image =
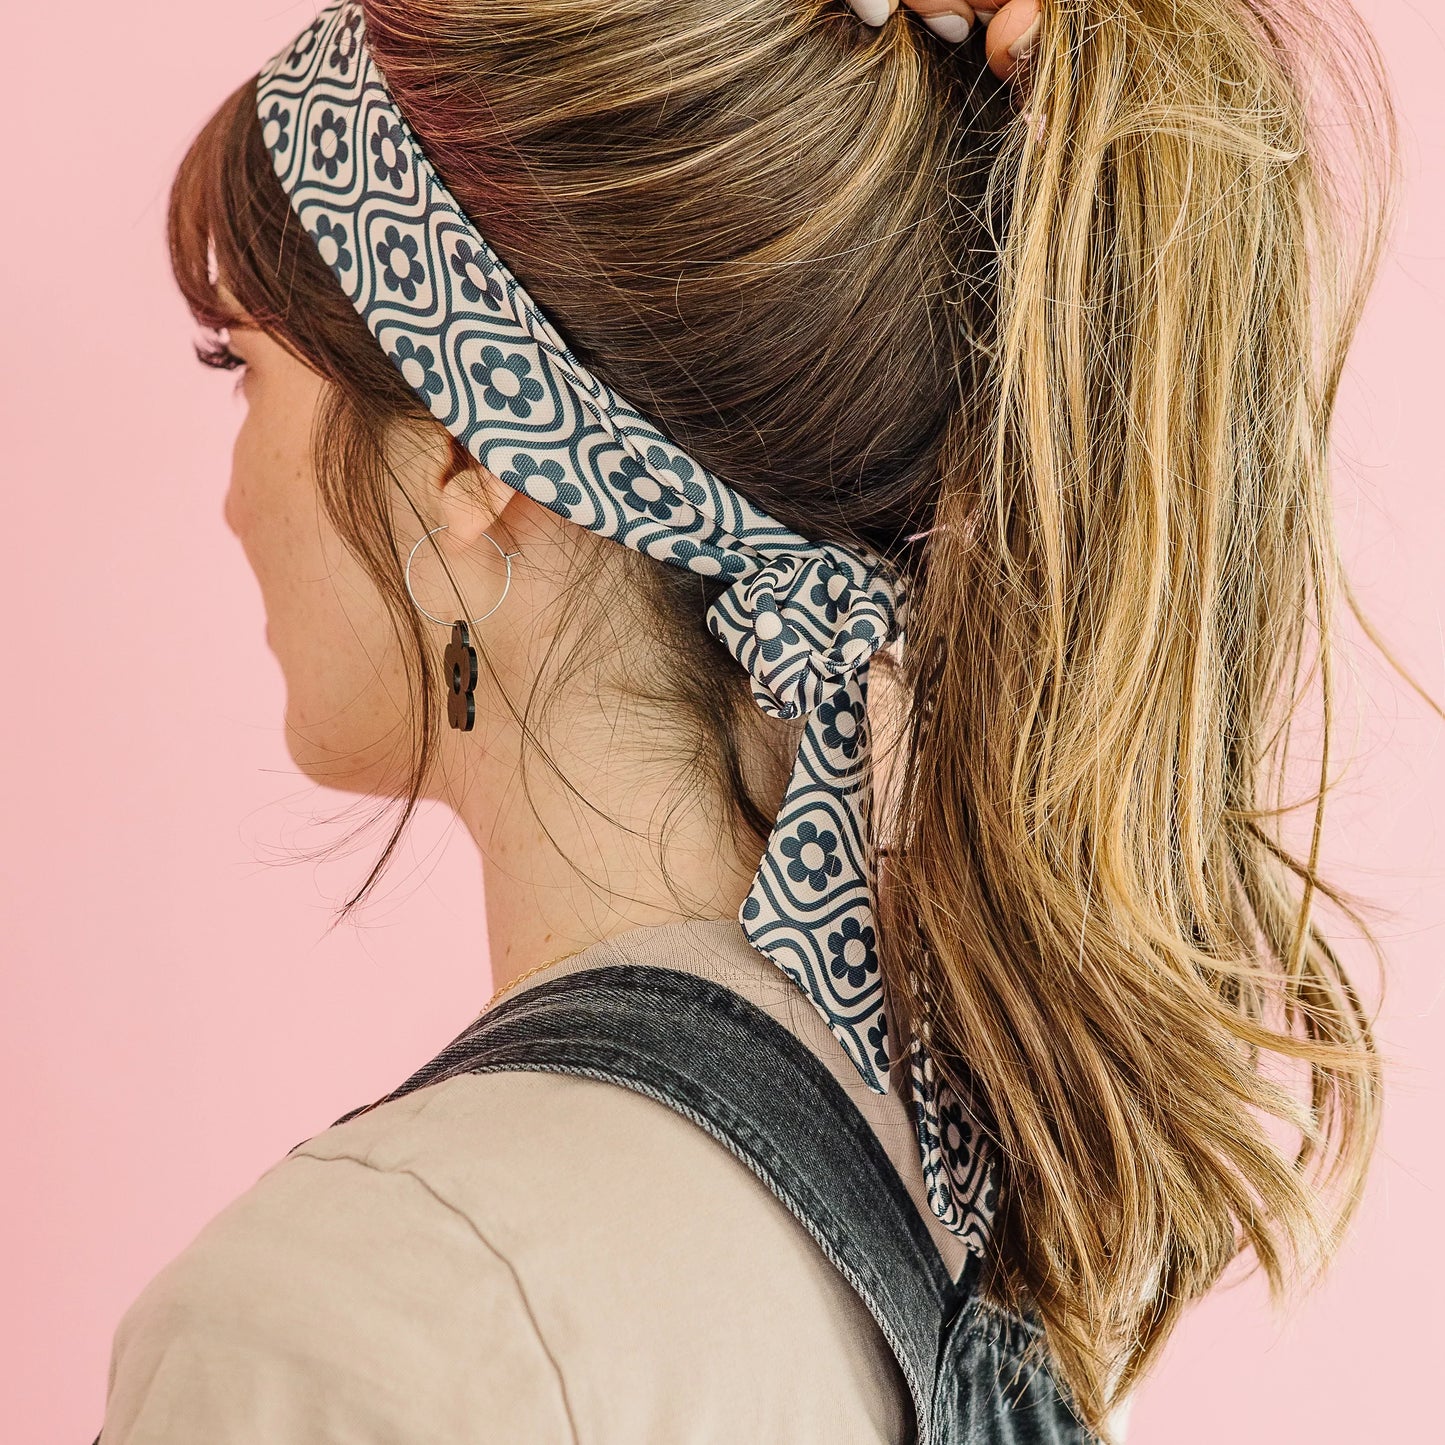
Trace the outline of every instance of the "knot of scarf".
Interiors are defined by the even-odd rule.
[[[788,720],[814,712],[836,692],[839,679],[860,671],[878,650],[899,635],[903,584],[882,562],[866,562],[855,553],[829,543],[817,543],[813,552],[780,554],[734,584],[714,602],[706,617],[708,627],[752,677],[752,694],[761,711]]]

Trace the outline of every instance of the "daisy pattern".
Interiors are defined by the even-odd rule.
[[[856,619],[836,637],[830,656],[833,661],[854,668],[858,667],[876,651],[883,640],[875,621],[867,616]]]
[[[409,335],[402,335],[389,353],[389,358],[413,389],[429,398],[441,394],[445,388],[444,380],[436,367],[436,357],[431,347],[416,343]]]
[[[353,265],[351,253],[346,244],[346,234],[342,226],[332,221],[329,217],[321,215],[311,235],[323,260],[332,271],[349,271]]]
[[[508,410],[520,419],[531,416],[533,404],[543,398],[545,390],[541,382],[531,375],[531,365],[521,354],[506,355],[495,345],[483,346],[480,360],[471,364],[469,373],[482,389],[481,400],[492,411]]]
[[[551,459],[538,460],[526,453],[515,453],[513,459],[513,468],[500,472],[500,479],[542,504],[559,511],[579,505],[583,499],[581,489],[574,483],[565,479],[567,474],[561,464]]]
[[[840,752],[851,761],[857,756],[860,748],[861,720],[858,711],[847,696],[840,695],[836,700],[822,703],[816,712],[823,727],[823,738],[825,745]]]
[[[415,299],[420,282],[425,279],[426,272],[418,257],[418,243],[413,235],[402,236],[396,225],[387,225],[383,239],[376,247],[376,256],[383,269],[383,279],[388,287],[401,292],[409,302]]]
[[[698,506],[706,501],[707,495],[703,487],[694,480],[696,469],[691,461],[684,457],[668,454],[661,446],[653,445],[646,450],[647,462],[655,474],[670,472],[675,479],[675,488],[691,505]]]
[[[618,468],[608,478],[616,494],[627,507],[664,522],[672,520],[673,506],[665,494],[664,487],[636,457],[627,456],[623,458]]]
[[[670,560],[682,564],[695,573],[703,575],[724,576],[743,573],[747,565],[746,560],[737,553],[725,551],[711,544],[698,542],[688,537],[671,542]]]
[[[263,142],[269,150],[283,150],[288,143],[288,133],[291,117],[289,110],[281,105],[278,100],[273,99],[269,108],[261,118]]]
[[[322,18],[312,21],[295,40],[286,57],[288,66],[297,67],[315,48],[317,37],[324,25]]]
[[[815,823],[806,820],[799,824],[796,835],[782,840],[781,848],[784,856],[789,859],[787,870],[788,877],[795,882],[806,882],[815,890],[823,890],[830,878],[836,878],[842,871],[842,861],[838,853],[838,837],[830,830],[820,830]]]
[[[857,990],[877,971],[875,930],[851,917],[844,920],[840,928],[828,935],[829,968],[834,977],[847,983],[848,987]]]
[[[361,24],[361,15],[358,10],[347,15],[335,37],[328,63],[338,74],[344,77],[348,75],[360,45],[359,31]]]
[[[851,589],[849,580],[845,574],[835,569],[829,569],[823,579],[810,587],[809,600],[829,624],[835,623],[844,610]]]
[[[754,601],[753,630],[759,645],[759,651],[764,660],[770,663],[775,662],[781,657],[786,647],[798,644],[799,636],[795,628],[785,620],[778,607],[776,599],[771,593],[765,592]]]
[[[451,268],[460,279],[459,288],[464,299],[471,304],[481,300],[491,309],[499,310],[502,297],[502,287],[495,274],[495,269],[484,253],[473,246],[465,238],[457,242],[450,258]]]
[[[341,166],[345,165],[349,159],[350,147],[345,137],[345,121],[328,106],[322,112],[310,135],[313,151],[311,164],[314,169],[324,171],[329,179],[335,179]]]
[[[383,116],[378,119],[377,129],[371,135],[370,146],[374,160],[374,171],[377,178],[398,189],[409,167],[409,159],[403,147],[404,137],[400,124],[393,125]]]

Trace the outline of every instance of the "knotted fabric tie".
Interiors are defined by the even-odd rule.
[[[852,560],[832,544],[818,542],[812,555],[789,554],[771,562],[724,592],[707,615],[710,628],[754,678],[753,696],[762,711],[785,720],[818,710],[837,689],[839,679],[866,666],[875,651],[893,639],[901,603],[897,584],[885,571],[869,567],[857,581]]]
[[[729,583],[706,613],[709,628],[747,671],[759,709],[780,719],[805,719],[794,768],[762,862],[738,916],[749,942],[799,984],[872,1090],[886,1093],[891,1055],[874,913],[871,775],[866,697],[869,660],[903,629],[905,583],[883,558],[865,549],[811,540],[783,526],[674,445],[661,431],[584,367],[444,185],[395,104],[365,42],[362,10],[356,0],[335,0],[258,75],[256,100],[263,140],[292,209],[375,339],[435,419],[481,464],[507,484],[558,515],[658,560]],[[992,1213],[992,1191],[975,1136],[950,1124],[947,1104],[915,1040],[911,1072],[929,1201],[941,1220],[981,1252]]]

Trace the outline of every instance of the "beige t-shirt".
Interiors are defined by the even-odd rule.
[[[114,1336],[102,1445],[514,1445],[705,1445],[881,1445],[903,1440],[911,1417],[905,1383],[875,1321],[798,1221],[728,1149],[669,1107],[623,1087],[579,1077],[538,1073],[464,1075],[414,1092],[319,1134],[267,1171],[149,1283],[121,1320]],[[735,919],[640,927],[531,976],[508,995],[581,968],[624,962],[679,968],[720,982],[764,1009],[815,1051],[848,1091],[901,1174],[955,1277],[965,1253],[928,1210],[911,1117],[899,1093],[872,1094],[803,993],[748,943]]]

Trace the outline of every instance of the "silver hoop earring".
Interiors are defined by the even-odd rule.
[[[435,532],[447,529],[447,523],[427,531],[413,546],[408,556],[404,572],[404,582],[410,598],[419,612],[440,626],[451,626],[455,625],[432,614],[417,603],[410,581],[410,567],[416,551]],[[471,620],[472,626],[491,615],[500,607],[509,589],[512,576],[511,558],[520,555],[520,551],[506,552],[491,534],[484,530],[483,534],[496,548],[506,564],[506,580],[502,594],[494,605],[479,617]]]
[[[473,729],[475,718],[474,693],[478,677],[477,654],[471,643],[468,622],[459,619],[451,624],[452,636],[444,655],[443,664],[448,683],[448,720],[451,727],[464,731]],[[422,614],[443,627],[449,624],[428,612],[417,603],[410,582],[410,565],[417,549],[436,532],[447,528],[445,523],[426,533],[412,548],[405,567],[404,580],[410,599]],[[501,597],[488,611],[472,621],[472,626],[493,614],[502,603],[509,589],[512,575],[511,559],[521,551],[507,552],[485,530],[483,534],[497,548],[506,565],[506,582]]]

